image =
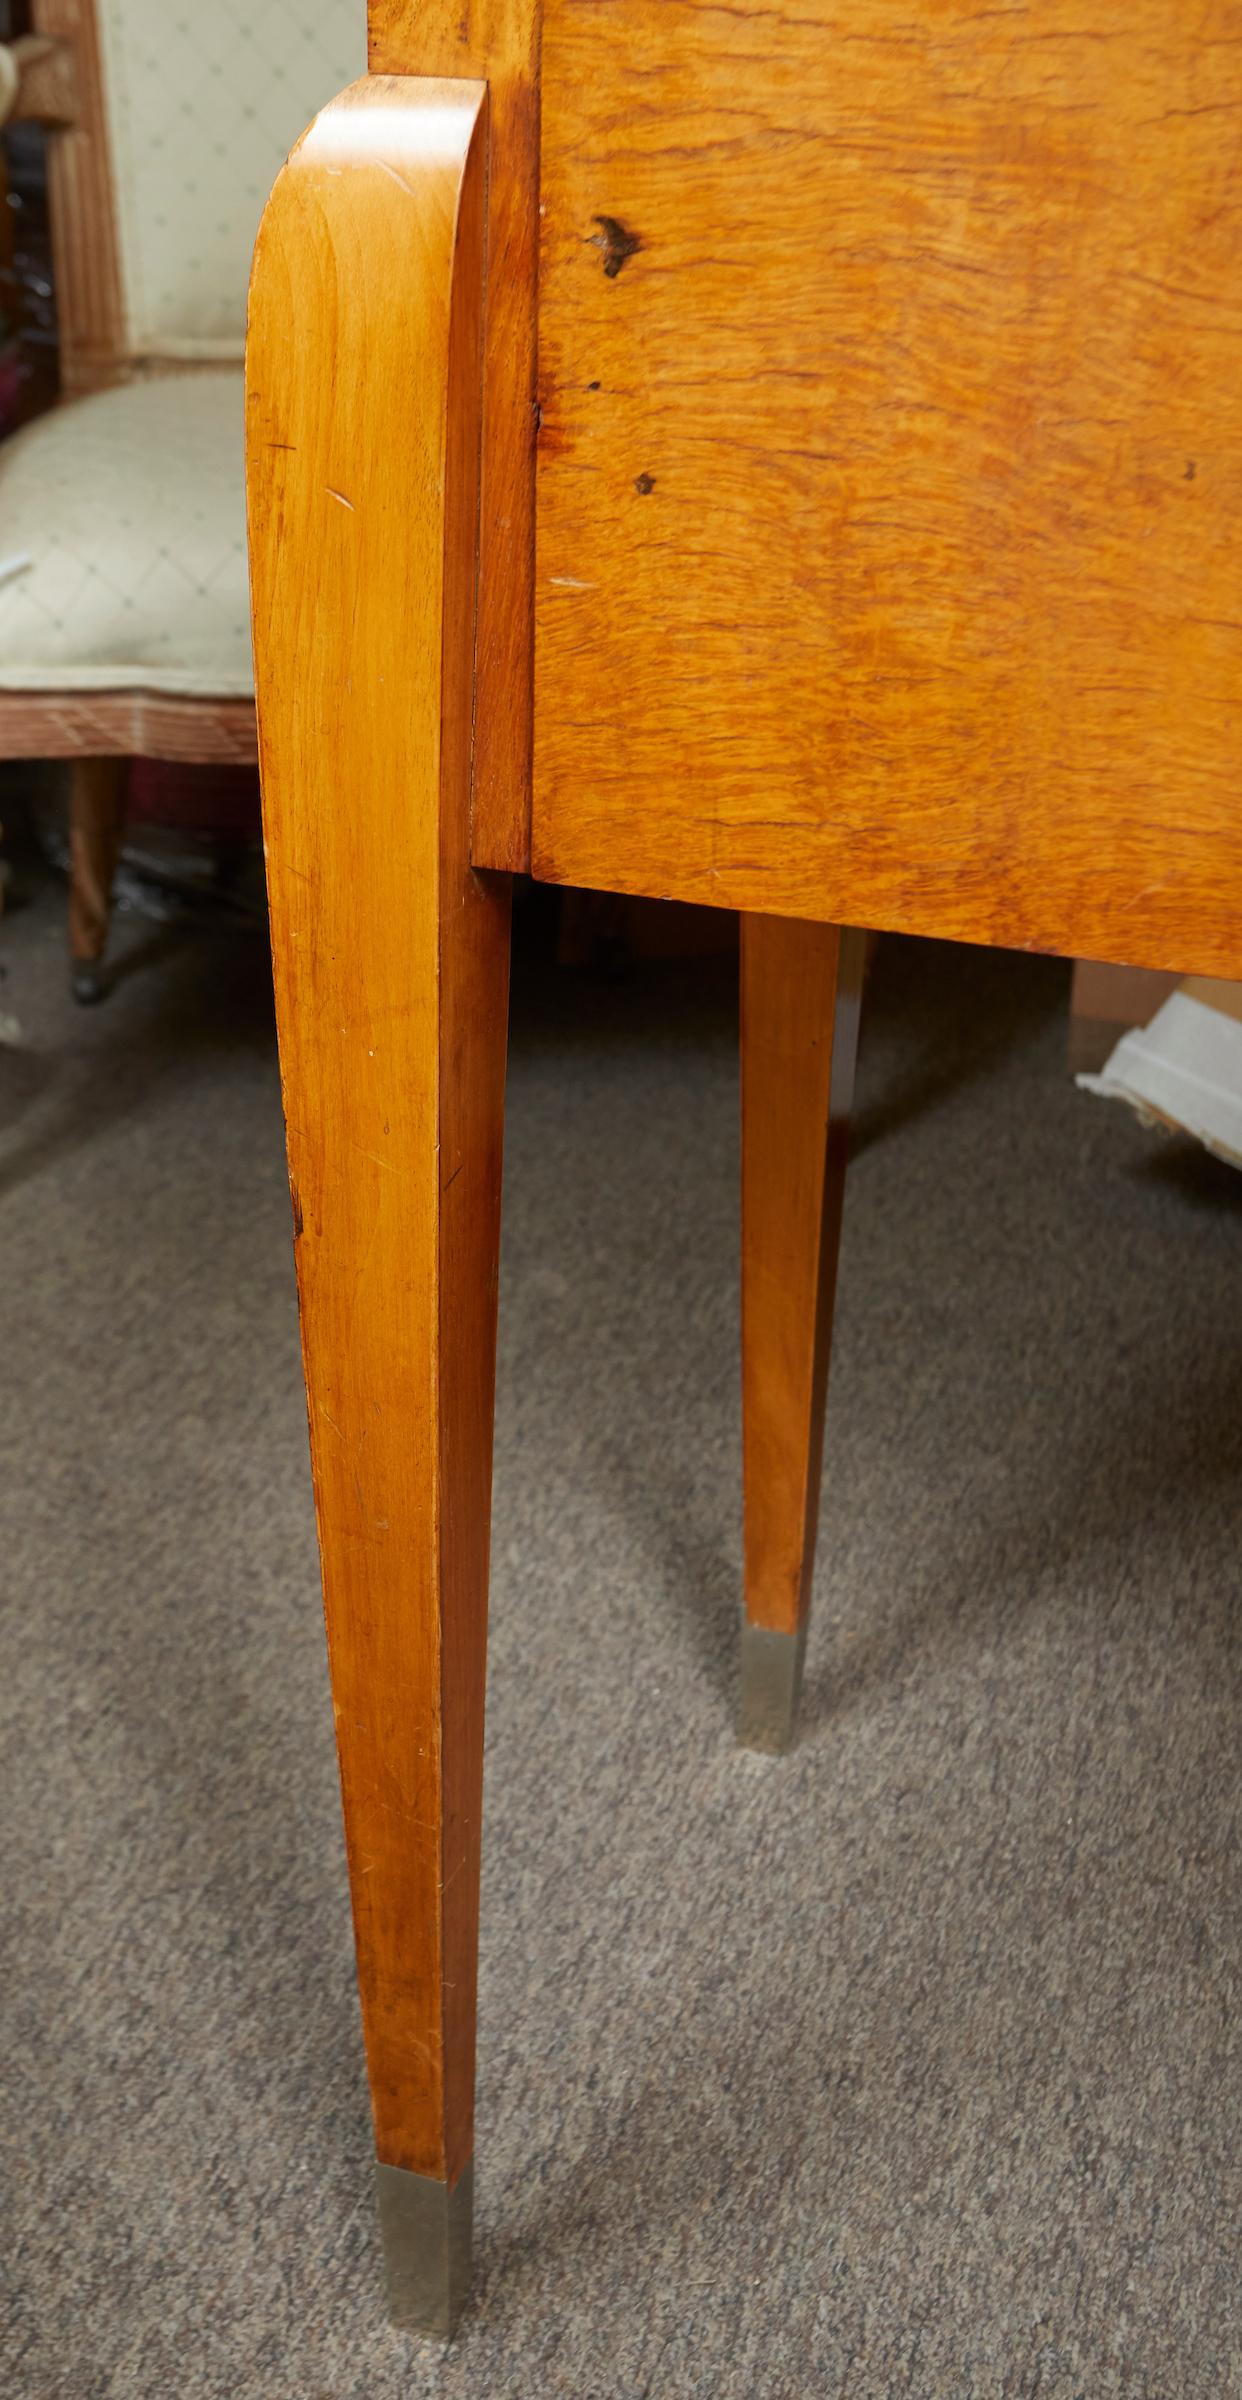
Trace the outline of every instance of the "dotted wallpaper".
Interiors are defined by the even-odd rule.
[[[283,159],[319,108],[366,69],[365,0],[163,0],[98,0],[114,164],[129,346],[133,355],[240,357],[250,256],[262,208]]]

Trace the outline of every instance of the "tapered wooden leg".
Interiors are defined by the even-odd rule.
[[[256,250],[248,360],[248,459],[259,724],[276,991],[318,1524],[364,2028],[392,2306],[399,2321],[444,2335],[459,2309],[468,2269],[487,1576],[508,946],[508,881],[471,872],[468,846],[482,279],[483,87],[376,78],[354,87],[319,118],[276,185]]]
[[[74,998],[85,1005],[100,999],[106,988],[101,966],[109,929],[112,887],[121,834],[127,762],[119,756],[75,759],[71,768],[69,824],[70,850],[69,938]]]
[[[865,935],[833,926],[747,914],[741,920],[742,1291],[745,1590],[739,1737],[748,1747],[781,1752],[794,1737],[816,1538],[824,1411],[859,1014]]]

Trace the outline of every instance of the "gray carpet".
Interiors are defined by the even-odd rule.
[[[468,2319],[444,2356],[384,2325],[305,1446],[275,1062],[260,943],[220,931],[169,945],[129,919],[118,944],[132,966],[106,1010],[78,1015],[64,997],[58,895],[0,926],[23,1047],[0,1051],[0,1556],[6,1614],[3,2049],[8,2098],[5,2391],[76,2400],[380,2400],[792,2395],[1215,2395],[1238,2390],[1238,1535],[1242,1472],[1242,1178],[1074,1091],[1064,1070],[1065,969],[1040,962],[887,944],[870,999],[846,1237],[804,1742],[784,1764],[735,1753],[729,1726],[739,1561],[734,1040],[728,980],[697,967],[606,990],[568,974],[533,974],[515,1002],[502,1314],[479,2069],[477,2283]]]

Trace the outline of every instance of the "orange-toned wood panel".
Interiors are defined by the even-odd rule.
[[[478,694],[472,800],[472,855],[477,865],[519,870],[529,866],[532,717],[535,383],[535,315],[539,154],[538,46],[539,0],[369,0],[369,60],[372,73],[483,78],[489,85],[488,265],[477,653]]]
[[[1242,824],[1235,718],[1242,667],[1242,13],[1239,0],[1040,1],[802,0],[798,7],[714,7],[695,0],[548,0],[544,24],[534,858],[540,876],[742,907],[1221,972],[1242,971]]]

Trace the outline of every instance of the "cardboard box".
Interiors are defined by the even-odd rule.
[[[1181,982],[1147,1025],[1123,1034],[1100,1074],[1078,1074],[1079,1088],[1127,1103],[1147,1123],[1190,1135],[1215,1155],[1242,1169],[1242,985],[1192,977]]]

